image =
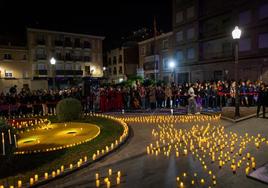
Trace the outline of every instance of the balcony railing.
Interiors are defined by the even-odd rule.
[[[46,60],[47,58],[47,56],[45,55],[36,55],[36,60]]]
[[[47,75],[48,71],[46,70],[37,70],[34,72],[38,75]]]
[[[83,75],[83,71],[81,70],[56,70],[56,75],[81,75],[79,76]]]
[[[63,41],[55,41],[54,44],[55,42],[55,46],[63,46]]]

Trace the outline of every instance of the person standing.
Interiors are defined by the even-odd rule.
[[[266,111],[265,107],[267,102],[267,92],[265,86],[265,85],[263,82],[260,86],[258,93],[257,106],[257,119],[259,116],[260,109],[262,106],[263,110],[263,118],[265,118],[265,109]]]

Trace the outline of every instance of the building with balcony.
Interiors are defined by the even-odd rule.
[[[156,80],[162,80],[167,81],[167,82],[172,80],[172,78],[171,74],[173,70],[170,69],[169,65],[169,61],[173,59],[173,55],[172,57],[173,51],[172,49],[173,45],[173,32],[167,32],[169,33],[164,33],[154,38],[150,38],[146,40],[139,42],[139,65],[138,72],[137,74],[145,78],[149,78],[154,80],[156,77]]]
[[[121,48],[118,48],[108,51],[106,56],[107,60],[107,68],[105,71],[107,72],[108,82],[111,83],[119,83],[123,81],[126,81],[129,77],[137,75],[136,74],[136,70],[138,66],[139,61],[138,58],[138,46],[136,42],[130,42],[123,44]]]
[[[56,79],[60,80],[64,79],[67,80],[75,78],[84,78],[88,77],[93,78],[103,77],[102,41],[104,40],[104,37],[82,34],[71,33],[27,28],[27,41],[29,52],[29,61],[32,67],[33,77],[35,79],[43,79],[51,78],[56,74]],[[53,57],[56,59],[56,64],[51,66],[50,62],[50,58]]]
[[[26,47],[22,46],[16,46],[6,45],[4,46],[0,46],[0,85],[1,91],[9,91],[9,88],[15,85],[17,85],[18,89],[20,89],[23,87],[29,87],[31,78],[31,66],[28,61],[28,51]]]
[[[268,83],[268,4],[266,0],[255,1],[239,0],[235,1],[227,0],[203,0],[199,1],[191,0],[173,0],[173,12],[174,52],[174,58],[177,62],[176,77],[176,82],[191,82],[207,80],[211,80],[234,79],[235,70],[234,61],[234,40],[232,39],[231,32],[237,24],[242,30],[242,35],[239,41],[239,52],[238,77],[243,80],[249,79],[254,80],[262,79]]]

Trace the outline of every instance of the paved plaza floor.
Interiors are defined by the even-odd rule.
[[[59,179],[57,179],[47,184],[42,186],[51,188],[66,187],[74,188],[75,187],[95,187],[95,173],[100,173],[100,176],[104,178],[108,173],[108,169],[111,168],[115,172],[119,170],[122,172],[121,185],[112,185],[112,187],[129,188],[145,188],[178,187],[176,181],[177,176],[185,172],[190,175],[197,173],[197,178],[204,178],[206,182],[206,176],[199,161],[197,160],[191,155],[184,157],[177,158],[173,155],[167,157],[162,155],[156,156],[146,154],[146,146],[152,142],[152,129],[156,128],[156,125],[152,124],[140,124],[130,123],[131,133],[129,141],[117,151],[99,162]],[[245,172],[245,168],[238,169],[236,174],[233,174],[229,166],[225,166],[220,170],[216,164],[211,165],[207,167],[211,169],[217,178],[217,183],[215,187],[230,188],[240,187],[243,188],[255,188],[268,187],[268,185],[246,177]],[[231,131],[241,135],[247,133],[250,135],[257,135],[259,132],[263,137],[268,138],[268,119],[256,118],[252,118],[238,123],[232,123],[224,120],[220,120],[220,123],[225,127],[226,131]],[[249,148],[249,152],[253,154],[256,160],[257,168],[262,165],[268,162],[268,146],[267,144],[258,150],[254,147]],[[191,187],[205,187],[199,183]],[[111,180],[112,184],[115,184],[115,178]],[[102,185],[101,187],[106,187],[106,185]],[[185,127],[186,125],[181,125]]]

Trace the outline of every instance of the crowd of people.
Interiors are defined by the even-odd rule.
[[[132,87],[122,86],[98,87],[92,87],[89,93],[83,95],[83,91],[81,87],[57,90],[58,91],[48,90],[41,90],[31,91],[28,89],[23,89],[18,93],[15,86],[11,88],[8,93],[0,93],[0,115],[13,114],[26,114],[30,113],[37,114],[54,114],[56,105],[59,100],[68,97],[74,97],[81,101],[85,112],[96,111],[104,112],[125,110],[165,108],[174,108],[185,107],[188,113],[199,113],[204,109],[219,110],[223,107],[228,106],[234,106],[236,93],[236,83],[229,81],[219,81],[217,82],[206,82],[202,83],[198,82],[191,84],[190,83],[178,84],[171,83],[166,85],[146,86],[137,82]],[[245,82],[240,82],[238,86],[240,105],[249,107],[250,106],[258,106],[258,113],[262,105],[264,111],[268,100],[267,88],[263,82],[253,82],[247,81]]]

